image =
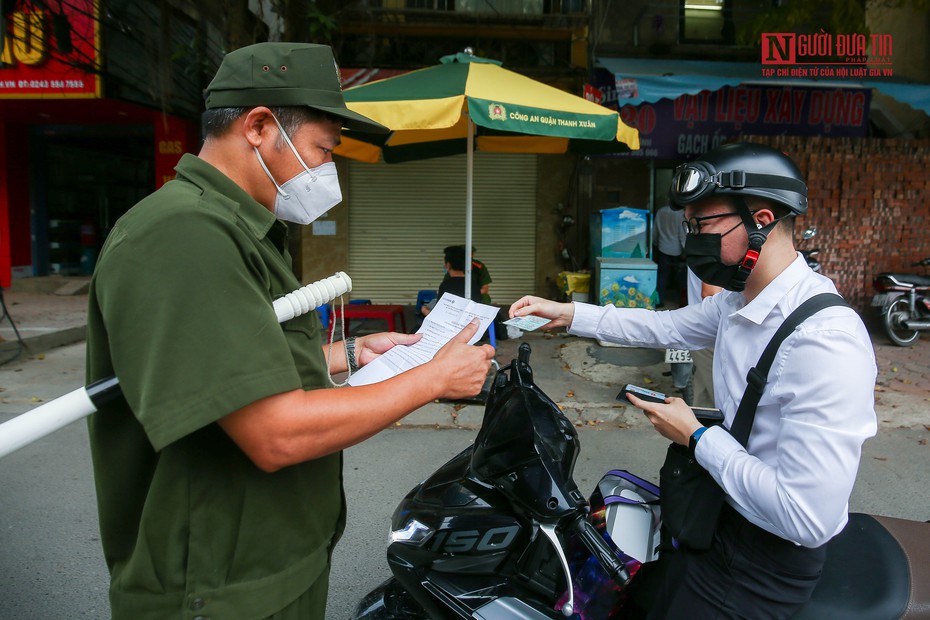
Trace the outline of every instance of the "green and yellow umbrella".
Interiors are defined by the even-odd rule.
[[[441,64],[346,90],[343,95],[349,108],[388,127],[390,134],[362,134],[346,131],[335,153],[358,161],[394,163],[463,153],[467,154],[466,179],[466,247],[471,247],[472,201],[472,158],[475,151],[523,153],[618,152],[639,149],[638,132],[621,121],[616,111],[503,68],[500,62],[463,53],[441,58]],[[470,290],[470,265],[467,261],[466,290]]]
[[[362,134],[346,132],[336,153],[360,161],[394,163],[467,152],[467,138],[474,135],[474,151],[529,153],[558,153],[614,150],[619,151],[639,149],[638,131],[621,122],[618,112],[501,67],[497,61],[462,53],[441,58],[441,64],[346,90],[343,95],[349,108],[379,122],[393,131],[389,134]],[[478,128],[469,132],[469,120]]]

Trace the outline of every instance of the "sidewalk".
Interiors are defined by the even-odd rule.
[[[602,425],[639,427],[647,424],[639,410],[614,399],[620,387],[630,382],[675,395],[670,378],[662,375],[668,370],[662,351],[649,349],[602,347],[593,341],[560,334],[525,333],[521,338],[499,341],[496,359],[502,365],[510,363],[522,341],[532,346],[531,362],[537,384],[556,402],[576,425]],[[2,291],[5,305],[25,344],[21,358],[35,357],[50,349],[81,341],[85,338],[88,279],[48,277],[14,281],[13,288]],[[930,333],[908,349],[889,344],[881,333],[873,333],[873,344],[877,361],[876,409],[881,427],[912,427],[930,431]],[[482,404],[435,402],[421,408],[404,419],[399,425],[478,428],[484,413]],[[0,322],[0,361],[14,355],[21,347],[6,315]],[[381,322],[371,321],[370,329],[383,329]]]
[[[86,328],[87,290],[90,278],[47,277],[16,280],[11,288],[1,291],[6,312],[0,318],[0,362],[20,351],[24,345],[21,355],[38,355],[47,350],[84,340]]]

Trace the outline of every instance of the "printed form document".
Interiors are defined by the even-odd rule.
[[[348,381],[349,385],[356,386],[365,385],[382,381],[427,362],[433,358],[440,348],[460,332],[469,323],[476,317],[482,322],[475,335],[469,341],[469,345],[477,342],[489,327],[493,329],[492,322],[499,312],[496,307],[479,303],[445,292],[427,316],[417,333],[421,333],[422,337],[417,343],[407,346],[397,345],[354,373]]]

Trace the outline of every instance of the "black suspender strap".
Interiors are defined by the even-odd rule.
[[[789,315],[775,333],[763,352],[756,366],[750,369],[747,376],[747,386],[739,405],[730,433],[741,445],[746,446],[753,423],[757,406],[762,395],[771,366],[782,342],[807,318],[825,308],[833,306],[849,306],[841,297],[834,293],[822,293],[812,297],[804,302]]]

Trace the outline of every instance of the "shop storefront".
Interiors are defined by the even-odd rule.
[[[4,40],[0,70],[0,276],[1,286],[9,286],[12,278],[52,275],[90,275],[98,250],[116,219],[136,202],[172,177],[174,166],[183,152],[196,150],[197,124],[124,99],[107,97],[107,79],[97,3],[90,0],[61,3],[61,12],[53,15],[40,11],[14,11],[7,17],[9,34]]]
[[[349,253],[349,273],[353,275],[353,296],[373,299],[377,303],[413,303],[420,289],[437,290],[443,278],[443,248],[449,245],[463,244],[465,236],[465,154],[447,157],[388,165],[350,162],[348,167]],[[486,264],[493,280],[490,290],[492,301],[498,304],[508,303],[533,290],[536,264],[537,156],[524,154],[479,153],[475,158],[473,232],[474,256]]]

